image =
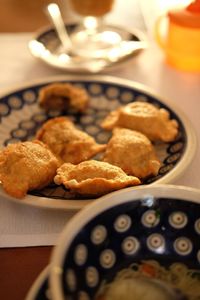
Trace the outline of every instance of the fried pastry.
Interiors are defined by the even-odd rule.
[[[58,162],[56,158],[48,148],[48,147],[39,141],[27,141],[9,145],[0,152],[0,180],[2,184],[4,190],[10,195],[17,198],[23,198],[29,190],[40,189],[46,186],[51,182],[52,182],[57,170],[58,166]]]
[[[88,104],[89,100],[89,96],[85,89],[78,87],[68,83],[53,83],[41,88],[39,91],[39,105],[43,108],[47,110],[54,109],[63,110],[67,110],[72,107],[75,111],[79,112],[83,112],[86,108]]]
[[[155,141],[159,140],[161,141],[168,142],[173,141],[176,137],[178,133],[178,124],[176,120],[170,118],[169,112],[163,108],[159,108],[149,103],[136,101],[131,103],[112,112],[104,119],[102,123],[102,127],[107,130],[111,130],[115,127],[122,127],[139,131],[146,135],[151,141]]]
[[[70,119],[66,117],[58,117],[49,120],[45,123],[43,125],[36,134],[36,138],[41,141],[48,145],[51,150],[56,156],[60,161],[61,163],[68,162],[75,164],[77,164],[85,160],[89,159],[105,149],[106,145],[101,145],[96,142],[93,137],[90,136],[86,133],[76,128]]]
[[[122,128],[115,128],[113,131],[113,135],[110,140],[107,146],[104,158],[103,159],[104,161],[109,163],[120,167],[126,174],[136,176],[142,179],[147,177],[151,175],[157,175],[160,167],[160,163],[157,157],[153,146],[150,140],[146,136],[139,132],[128,129]]]
[[[59,185],[64,184],[66,188],[70,189],[71,191],[82,195],[89,196],[99,196],[110,192],[116,190],[130,186],[134,186],[140,184],[140,180],[135,177],[126,175],[122,169],[116,166],[114,166],[108,163],[94,160],[92,160],[83,162],[78,165],[74,165],[70,163],[65,163],[57,170],[57,174],[54,179],[54,182]]]

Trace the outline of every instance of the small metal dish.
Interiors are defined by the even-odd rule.
[[[109,70],[122,64],[128,61],[136,56],[145,48],[147,44],[147,40],[144,33],[137,29],[131,31],[126,29],[115,26],[110,25],[109,28],[114,31],[118,33],[121,37],[123,42],[130,42],[135,43],[136,49],[129,53],[123,56],[117,60],[111,61],[104,58],[95,59],[93,58],[89,58],[84,60],[80,60],[80,57],[72,56],[68,53],[66,54],[62,46],[58,36],[54,28],[52,27],[47,28],[43,29],[36,33],[35,37],[29,42],[28,46],[30,51],[33,56],[39,59],[48,65],[55,68],[65,71],[76,73],[98,73],[105,70]],[[78,25],[79,24],[67,24],[66,27],[67,30],[70,35],[75,31]]]

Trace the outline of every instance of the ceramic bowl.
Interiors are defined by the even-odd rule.
[[[75,299],[85,300],[94,298],[103,281],[110,282],[120,270],[126,268],[135,263],[139,264],[145,260],[154,260],[166,268],[176,264],[180,264],[200,272],[200,191],[195,189],[185,187],[168,185],[156,185],[154,186],[143,186],[134,191],[130,188],[115,192],[101,198],[89,205],[73,217],[66,226],[59,239],[52,256],[52,261],[50,269],[50,279],[51,293],[54,300]]]
[[[49,270],[49,266],[47,266],[38,276],[34,282],[33,283],[25,298],[25,300],[48,300],[52,299],[50,293],[50,291],[48,285]]]

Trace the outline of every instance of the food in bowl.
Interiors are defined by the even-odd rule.
[[[52,289],[53,299],[57,300],[70,299],[99,299],[107,300],[106,292],[109,296],[116,286],[124,285],[124,278],[130,279],[145,277],[146,283],[150,281],[154,283],[160,281],[175,293],[174,296],[182,295],[187,298],[173,298],[180,299],[199,300],[200,272],[200,191],[185,187],[161,185],[143,186],[133,189],[127,189],[107,195],[92,203],[76,215],[69,221],[60,237],[53,253],[50,274],[50,281]],[[127,292],[127,281],[124,288]],[[120,299],[130,299],[125,297]]]
[[[148,261],[143,261],[140,263],[135,263],[126,269],[122,269],[115,277],[113,281],[107,284],[102,284],[95,298],[97,300],[169,300],[198,300],[200,295],[200,271],[190,269],[183,264],[174,263],[168,268],[163,267],[159,262],[152,260]]]

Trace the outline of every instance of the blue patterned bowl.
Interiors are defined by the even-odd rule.
[[[108,282],[112,280],[118,271],[135,263],[139,263],[144,260],[155,260],[165,267],[168,268],[174,264],[183,264],[187,267],[200,271],[200,191],[186,187],[167,185],[157,185],[153,186],[144,186],[134,190],[130,188],[115,192],[101,198],[97,201],[89,205],[71,219],[65,228],[52,255],[52,262],[50,270],[50,286],[52,295],[54,300],[71,299],[78,299],[83,300],[93,299],[100,286],[104,280]]]
[[[48,265],[39,275],[34,282],[27,294],[25,298],[25,300],[50,300],[51,298],[51,297],[48,285],[49,267]]]

